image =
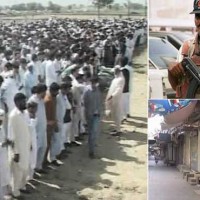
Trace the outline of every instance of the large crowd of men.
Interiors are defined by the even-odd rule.
[[[95,146],[97,137],[100,131],[100,124],[102,116],[102,104],[106,101],[106,112],[111,114],[116,125],[116,133],[120,132],[121,121],[129,115],[129,95],[133,54],[135,47],[145,42],[146,24],[145,19],[139,20],[86,20],[64,19],[50,19],[24,23],[17,23],[13,21],[9,23],[0,22],[0,200],[4,199],[4,195],[10,195],[15,199],[23,199],[22,193],[28,193],[27,183],[43,173],[48,173],[49,166],[58,166],[62,164],[61,160],[70,152],[69,147],[80,145],[84,135],[88,133],[89,158],[95,158]],[[100,66],[113,67],[115,76],[107,93],[106,100],[102,99],[102,93],[99,88],[98,70]]]

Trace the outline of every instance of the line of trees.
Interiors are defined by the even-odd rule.
[[[50,1],[49,1],[47,6],[46,7],[44,6],[40,3],[33,2],[29,3],[25,3],[15,4],[11,6],[7,6],[4,8],[13,10],[18,11],[37,11],[35,10],[41,11],[46,10],[50,10],[54,12],[60,12],[60,11],[62,7],[63,6],[61,6],[57,4],[55,4]],[[4,9],[2,8],[4,7],[0,7],[0,10]]]
[[[4,9],[8,9],[18,11],[38,11],[49,10],[56,13],[59,13],[63,7],[50,1],[48,2],[48,6],[43,6],[42,3],[30,2],[32,3],[25,3],[15,4],[11,6],[6,6],[4,7],[0,6],[0,11]],[[124,8],[128,10],[128,13],[130,13],[130,10],[141,10],[145,8],[145,6],[141,4],[137,3],[132,3],[131,1],[127,0],[127,3],[122,4],[116,3],[115,4],[114,0],[91,0],[91,2],[97,9],[98,17],[100,14],[100,10],[105,7],[106,7],[113,10],[119,11],[119,10]],[[78,5],[76,4],[73,4],[66,6],[64,10],[67,9],[67,10],[71,10],[79,8],[83,8],[86,6],[83,4]]]

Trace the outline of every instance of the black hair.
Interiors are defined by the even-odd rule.
[[[47,86],[45,84],[39,83],[36,87],[35,93],[36,92],[38,94],[39,94],[46,91],[47,90]]]
[[[92,76],[90,72],[88,71],[86,71],[85,76],[87,78],[91,78]]]
[[[122,65],[123,67],[127,65],[128,63],[128,57],[123,57],[121,63],[122,61]]]
[[[20,62],[19,64],[19,62],[15,62],[12,64],[14,70],[15,69],[19,69]]]
[[[60,85],[60,89],[67,89],[71,88],[72,85],[68,83],[64,82],[63,81]]]
[[[34,61],[36,60],[38,56],[35,54],[33,54],[31,58],[32,58],[33,62]]]
[[[0,82],[1,84],[4,80],[2,76],[0,76]]]
[[[53,60],[54,60],[55,56],[55,52],[51,50],[48,54],[48,59]]]
[[[31,89],[31,93],[34,94],[38,93],[37,92],[37,86],[33,86]]]
[[[50,91],[58,91],[60,89],[59,85],[55,82],[53,82],[50,86]]]
[[[27,108],[36,108],[38,105],[36,102],[32,101],[31,101],[27,103]]]
[[[15,104],[22,100],[25,100],[26,98],[26,96],[22,93],[18,93],[14,96],[14,100]]]
[[[28,63],[27,62],[25,58],[21,58],[20,61],[20,63],[24,64]]]
[[[78,74],[76,78],[78,80],[82,80],[84,76],[84,74]]]
[[[8,61],[5,65],[5,67],[9,69],[10,71],[12,69],[13,65],[9,62]]]

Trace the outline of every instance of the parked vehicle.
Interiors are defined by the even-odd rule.
[[[149,93],[150,98],[174,98],[175,96],[175,92],[171,87],[168,80],[168,66],[170,62],[175,61],[178,53],[178,50],[166,40],[161,38],[155,37],[151,37],[150,35],[149,40],[149,75],[150,95]]]
[[[153,33],[153,31],[149,33],[150,36],[157,37],[165,39],[172,44],[175,48],[179,50],[184,41],[188,40],[194,37],[192,34],[193,33],[185,32],[175,31],[171,32],[161,31],[154,31]]]

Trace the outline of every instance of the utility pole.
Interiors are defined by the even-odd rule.
[[[127,0],[128,13],[128,19],[130,16],[130,0]]]

